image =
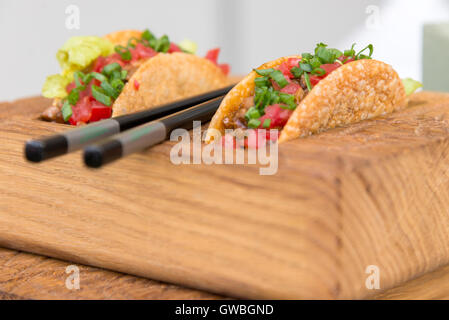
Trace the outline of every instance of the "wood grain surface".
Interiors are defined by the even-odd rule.
[[[166,284],[156,281],[82,265],[78,265],[80,272],[80,290],[70,290],[64,285],[68,275],[65,269],[73,263],[8,249],[0,248],[0,300],[45,299],[137,299],[166,300],[189,299],[226,299],[226,298],[195,290]],[[449,299],[449,266],[445,266],[437,270],[426,274],[397,287],[387,290],[373,296],[372,299],[386,300],[425,299],[435,300],[440,299]]]
[[[382,287],[386,289],[436,269],[449,262],[448,174],[449,126],[449,95],[423,92],[414,96],[409,109],[403,112],[282,145],[279,151],[279,172],[273,176],[259,176],[257,166],[212,166],[196,165],[174,166],[167,160],[172,143],[166,143],[95,172],[82,167],[79,152],[37,165],[26,164],[22,155],[24,141],[31,137],[65,130],[65,126],[33,120],[47,101],[37,98],[0,105],[0,178],[0,210],[0,245],[63,259],[203,289],[235,297],[254,298],[363,298],[374,293],[365,289],[366,267],[374,264],[380,268]]]
[[[74,288],[68,289],[66,285],[66,280],[72,273],[66,273],[66,268],[73,265],[71,263],[36,255],[0,248],[0,299],[150,299],[154,300],[179,299],[217,299],[222,297],[211,294],[167,284],[155,281],[114,272],[81,265],[77,265],[80,272],[80,284],[79,289]]]

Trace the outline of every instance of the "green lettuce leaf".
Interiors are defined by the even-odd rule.
[[[196,43],[187,39],[184,40],[177,45],[185,52],[192,54],[196,54],[198,46]]]
[[[405,88],[406,94],[406,95],[410,95],[423,86],[422,83],[411,78],[404,78],[406,79],[402,79],[403,84]]]
[[[42,92],[43,96],[50,98],[64,98],[67,94],[65,87],[74,80],[74,72],[83,70],[90,66],[99,56],[108,56],[114,52],[114,45],[109,41],[100,37],[90,36],[77,36],[69,39],[56,54],[56,57],[62,69],[60,75],[53,75],[48,77],[43,87]]]
[[[44,97],[51,98],[63,98],[67,96],[66,87],[70,82],[71,81],[59,74],[55,74],[57,75],[52,75],[47,77],[42,89],[42,94]]]

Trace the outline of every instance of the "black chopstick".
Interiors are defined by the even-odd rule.
[[[175,113],[224,95],[230,91],[234,85],[230,86],[171,103],[155,108],[96,122],[82,127],[69,130],[63,133],[28,141],[25,146],[25,158],[32,162],[39,162],[71,152],[81,149],[85,146],[126,130]]]
[[[170,133],[177,128],[190,129],[193,127],[193,121],[197,121],[206,122],[210,120],[218,108],[224,97],[223,96],[181,112],[153,122],[142,125],[119,134],[117,134],[98,144],[87,146],[84,150],[84,162],[88,167],[97,168],[133,153],[140,151],[164,141],[170,137]]]

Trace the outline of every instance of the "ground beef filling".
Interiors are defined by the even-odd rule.
[[[224,118],[223,122],[225,129],[248,129],[247,122],[245,115],[250,108],[254,106],[254,96],[249,96],[251,97],[244,98],[238,109],[233,113],[227,117]],[[302,99],[303,100],[308,93],[309,92],[307,86],[305,82],[304,75],[298,80],[291,80],[297,83],[302,87],[295,93],[295,100],[298,105]]]

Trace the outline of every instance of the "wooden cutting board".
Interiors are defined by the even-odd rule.
[[[168,160],[172,144],[168,142],[113,164],[99,171],[83,168],[79,152],[37,165],[27,163],[23,158],[23,143],[32,137],[63,131],[67,126],[36,121],[39,112],[49,103],[43,98],[33,98],[0,105],[0,245],[8,247],[206,290],[234,297],[253,298],[364,298],[379,292],[366,289],[366,268],[373,264],[379,268],[381,289],[387,289],[449,263],[449,94],[423,92],[413,96],[410,107],[402,112],[281,145],[279,149],[279,170],[275,176],[260,176],[258,165],[174,165]]]

